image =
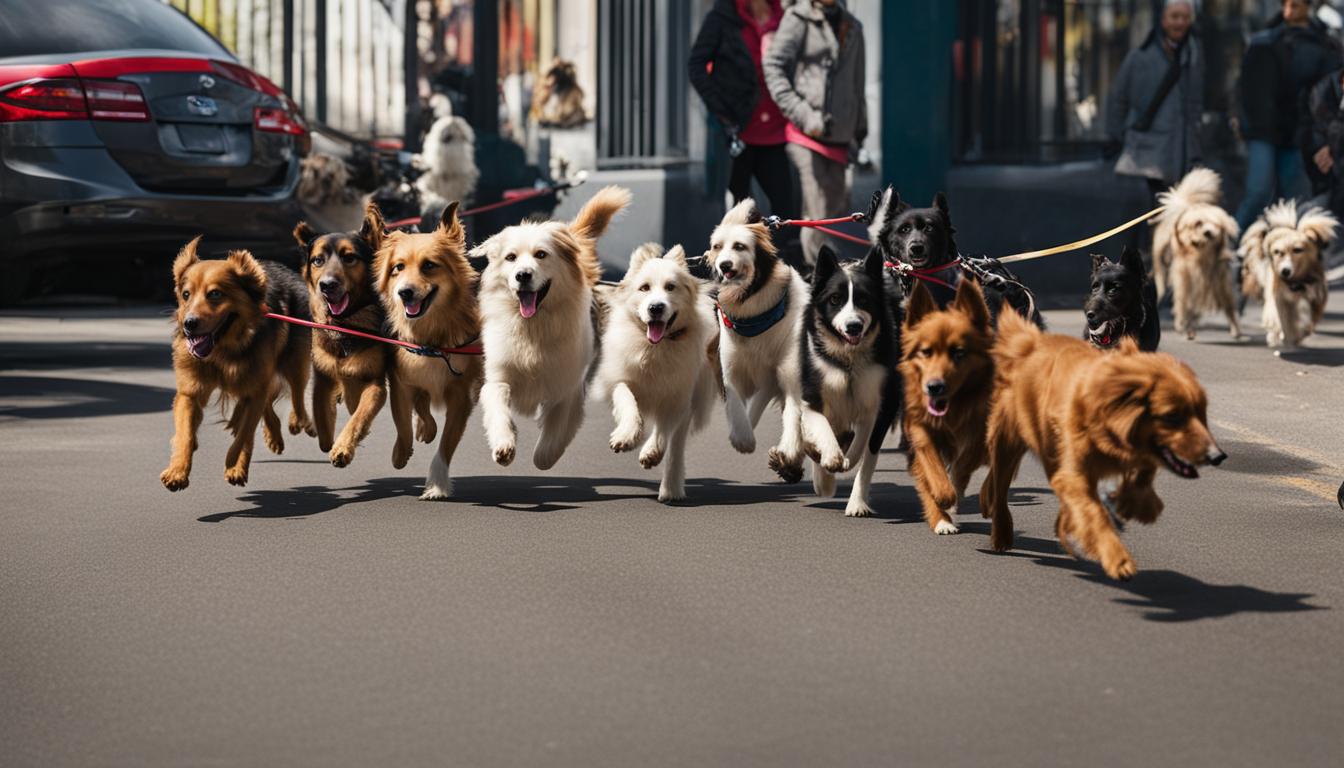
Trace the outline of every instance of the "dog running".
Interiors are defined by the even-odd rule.
[[[1333,241],[1339,222],[1333,214],[1313,206],[1301,206],[1293,200],[1283,200],[1269,207],[1246,232],[1239,249],[1243,262],[1242,295],[1262,301],[1262,320],[1269,348],[1295,347],[1311,334],[1324,315],[1329,293],[1324,264],[1324,252]]]
[[[227,428],[235,436],[226,454],[225,479],[230,485],[243,486],[247,484],[257,425],[261,422],[267,447],[278,455],[284,448],[281,425],[273,405],[287,383],[292,407],[288,426],[291,434],[316,434],[304,402],[310,367],[311,336],[307,329],[263,317],[268,310],[307,319],[309,302],[304,283],[291,269],[273,262],[259,262],[247,251],[232,251],[225,259],[203,260],[198,257],[199,237],[189,242],[176,256],[172,269],[177,304],[172,345],[176,390],[173,408],[174,429],[170,462],[159,479],[170,492],[187,488],[203,410],[217,389],[222,393],[221,405],[234,404]]]
[[[1174,187],[1158,195],[1158,201],[1167,208],[1156,220],[1152,246],[1156,290],[1159,300],[1165,296],[1167,284],[1171,286],[1175,329],[1194,341],[1201,314],[1217,310],[1228,318],[1230,333],[1234,339],[1241,339],[1241,333],[1234,293],[1234,267],[1236,259],[1233,247],[1239,233],[1237,223],[1221,206],[1221,177],[1208,168],[1195,168]]]
[[[1157,306],[1157,293],[1153,283],[1149,280],[1140,253],[1131,247],[1126,246],[1119,261],[1112,261],[1099,254],[1093,254],[1090,291],[1084,305],[1086,324],[1083,337],[1099,349],[1113,349],[1126,337],[1134,338],[1142,351],[1155,352],[1160,344],[1161,326]]]

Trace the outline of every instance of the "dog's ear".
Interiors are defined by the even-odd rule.
[[[649,261],[663,257],[664,254],[662,246],[656,243],[645,243],[635,249],[630,258],[627,272],[627,276],[635,273]]]
[[[881,286],[883,281],[885,265],[885,259],[880,249],[875,247],[870,249],[868,254],[864,260],[863,267],[865,274],[879,286]]]
[[[262,303],[265,299],[267,288],[267,275],[259,262],[247,250],[235,250],[228,254],[227,260],[237,279],[239,285],[256,303]]]
[[[1319,248],[1323,249],[1331,243],[1334,239],[1339,223],[1334,215],[1322,209],[1315,207],[1311,207],[1304,212],[1299,219],[1297,229],[1308,237]]]
[[[814,289],[814,295],[839,269],[839,262],[836,253],[827,245],[823,244],[818,252],[817,261],[812,278],[812,285]]]
[[[1154,383],[1151,375],[1145,375],[1123,356],[1110,356],[1109,371],[1102,370],[1093,382],[1098,409],[1101,442],[1110,444],[1108,453],[1124,455],[1134,450],[1133,440],[1140,421],[1149,408],[1149,398]]]
[[[940,191],[935,194],[932,206],[950,219],[950,211],[948,201],[944,192]]]
[[[926,316],[939,310],[932,295],[922,281],[916,280],[905,312],[904,326],[911,329],[916,325]]]
[[[1091,256],[1091,261],[1092,265],[1091,270],[1094,275],[1103,265],[1107,261],[1103,254],[1093,253]]]
[[[674,246],[663,255],[663,258],[674,262],[679,266],[683,268],[688,268],[688,265],[684,248],[679,244]]]
[[[381,247],[386,235],[386,225],[378,205],[371,200],[366,205],[364,219],[358,234],[360,238],[366,242],[373,251],[378,251]]]
[[[991,322],[989,310],[978,282],[972,279],[962,279],[958,285],[953,305],[956,310],[969,317],[977,329],[988,335],[991,331]]]
[[[199,243],[203,236],[198,236],[182,247],[174,261],[172,269],[175,286],[181,287],[183,276],[190,267],[200,261],[197,253]]]
[[[295,227],[292,234],[298,245],[306,252],[318,235],[305,221],[300,221]]]
[[[437,231],[451,232],[455,227],[461,227],[460,222],[456,215],[460,205],[458,201],[451,201],[442,211],[438,221]]]
[[[1127,270],[1138,275],[1146,275],[1146,269],[1139,251],[1131,246],[1126,246],[1122,253],[1120,264]]]

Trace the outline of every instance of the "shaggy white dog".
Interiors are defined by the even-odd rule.
[[[1333,214],[1314,206],[1301,206],[1293,200],[1282,200],[1267,209],[1245,233],[1239,251],[1244,261],[1242,290],[1245,296],[1263,301],[1262,320],[1270,347],[1295,347],[1313,331],[1323,316],[1329,294],[1324,267],[1324,252],[1334,240],[1339,223]]]

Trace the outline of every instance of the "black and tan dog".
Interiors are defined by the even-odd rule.
[[[315,433],[303,401],[309,373],[311,336],[307,329],[264,317],[267,310],[307,318],[309,300],[302,280],[291,270],[277,263],[256,261],[247,251],[234,251],[221,260],[201,260],[197,253],[199,236],[183,247],[172,267],[178,304],[172,348],[177,390],[173,409],[175,430],[170,464],[161,474],[161,481],[171,492],[187,488],[203,410],[216,390],[222,391],[222,402],[236,401],[227,426],[235,437],[226,456],[225,480],[234,485],[246,485],[257,425],[262,422],[267,446],[277,454],[284,450],[281,426],[273,405],[287,382],[293,410],[289,422],[290,434]]]
[[[373,421],[387,400],[387,378],[390,347],[379,342],[336,331],[318,329],[313,332],[313,419],[320,447],[336,468],[350,465],[359,443],[368,435]],[[385,320],[385,312],[373,288],[373,259],[384,238],[385,224],[375,204],[369,202],[360,231],[319,235],[305,222],[300,222],[292,232],[302,251],[301,274],[307,286],[312,318],[317,322],[381,336]],[[334,438],[338,396],[352,416],[338,437]]]

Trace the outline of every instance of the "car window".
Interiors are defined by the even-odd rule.
[[[2,0],[0,16],[0,57],[63,54],[125,49],[167,49],[215,56],[227,55],[226,49],[186,16],[160,0]]]

